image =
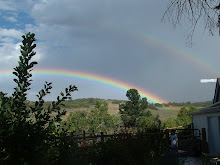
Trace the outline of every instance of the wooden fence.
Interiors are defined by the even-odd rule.
[[[115,137],[116,138],[122,139],[126,139],[130,136],[135,136],[136,134],[135,132],[131,133],[121,132],[97,132],[91,131],[93,132],[88,132],[82,131],[84,132],[70,135],[70,138],[77,141],[79,147],[82,147],[91,146],[97,142],[104,142],[109,138]],[[188,151],[184,153],[190,155],[200,154],[202,146],[201,145],[200,132],[198,129],[186,128],[184,129],[175,129],[179,140],[179,149],[181,150]],[[147,132],[143,133],[143,136],[150,135],[157,137],[157,135],[164,135],[165,141],[163,141],[169,145],[170,141],[170,130],[168,129],[169,130],[164,130],[160,132]],[[196,130],[199,134],[197,135],[193,134]],[[199,148],[194,151],[193,149],[191,152],[191,148]]]
[[[126,139],[128,136],[132,136],[136,134],[135,132],[131,133],[121,132],[108,132],[110,131],[102,132],[94,132],[96,131],[88,132],[84,131],[81,133],[77,133],[69,135],[71,139],[76,140],[78,144],[84,147],[88,145],[93,144],[96,142],[105,142],[108,138],[113,137],[119,137],[123,139]],[[162,134],[169,138],[169,131],[165,131],[161,132],[153,132],[143,133],[146,135],[157,135]]]

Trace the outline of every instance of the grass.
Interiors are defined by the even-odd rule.
[[[165,107],[155,107],[158,109],[156,110],[148,108],[147,110],[150,110],[153,115],[155,115],[159,114],[160,118],[160,120],[164,121],[168,119],[170,117],[175,118],[179,112],[180,110],[183,106],[179,106],[174,104],[175,105],[170,105],[169,107],[163,106]],[[93,98],[89,98],[91,99],[82,99],[78,100],[86,104],[89,104],[89,107],[90,108],[85,107],[75,108],[71,108],[71,106],[66,107],[68,108],[63,108],[67,111],[66,116],[65,116],[61,118],[65,120],[69,115],[69,114],[78,111],[86,111],[88,112],[92,110],[95,106],[94,104],[95,100],[102,100],[100,99],[93,99],[93,103],[90,104],[91,103],[87,102]],[[119,116],[119,103],[121,102],[125,102],[122,100],[123,101],[117,100],[105,100],[108,104],[108,110],[111,115],[115,115]],[[76,104],[78,104],[77,100],[75,100],[71,102],[73,102]],[[202,108],[202,106],[198,107],[196,108]],[[199,103],[197,104],[201,105],[203,104]],[[196,104],[195,102],[194,104]],[[185,106],[187,106],[186,104]]]
[[[170,117],[176,117],[179,112],[181,108],[182,107],[176,106],[172,106],[168,107],[157,107],[158,110],[152,110],[148,109],[153,113],[151,114],[155,115],[159,114],[160,118],[162,121],[166,120]]]
[[[176,117],[181,108],[180,106],[171,106],[169,107],[157,107],[158,110],[146,109],[151,111],[153,115],[155,115],[159,114],[161,120],[165,120],[169,118],[170,117]],[[112,101],[107,101],[108,103],[108,110],[111,115],[119,115],[119,104],[112,104]],[[69,115],[71,113],[78,111],[88,111],[86,112],[92,111],[90,110],[94,108],[94,106],[90,106],[90,108],[65,108],[67,112],[66,116],[62,118],[65,120]]]

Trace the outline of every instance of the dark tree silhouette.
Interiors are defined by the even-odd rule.
[[[204,31],[208,30],[209,34],[214,35],[214,31],[220,26],[220,20],[218,10],[220,9],[219,0],[170,0],[166,10],[162,18],[162,21],[168,20],[172,24],[174,28],[178,25],[181,25],[181,23],[184,23],[184,26],[189,24],[189,31],[187,35],[187,41],[191,46],[192,42],[193,35],[198,25],[202,22],[204,23]]]

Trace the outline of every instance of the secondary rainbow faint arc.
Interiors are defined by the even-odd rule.
[[[168,41],[165,41],[161,39],[154,35],[152,35],[149,33],[138,31],[133,30],[131,31],[127,29],[123,29],[118,27],[115,27],[109,24],[105,25],[102,25],[102,28],[104,28],[107,30],[117,32],[117,33],[126,35],[143,42],[144,43],[148,45],[149,44],[156,47],[157,49],[158,47],[162,50],[164,50],[171,55],[175,57],[179,57],[182,61],[183,58],[185,61],[193,66],[194,65],[198,68],[202,69],[204,71],[209,72],[211,77],[215,77],[220,74],[220,69],[215,67],[210,63],[200,57],[197,57],[193,55],[194,54],[188,52],[182,48]]]
[[[62,77],[75,78],[84,80],[89,81],[95,82],[106,85],[110,86],[126,91],[129,89],[133,88],[137,89],[142,97],[146,97],[148,101],[148,102],[159,103],[166,103],[167,101],[141,88],[131,84],[109,77],[92,73],[79,71],[75,70],[71,70],[55,69],[51,69],[45,68],[43,69],[37,69],[32,71],[33,75],[33,76],[37,76],[41,77],[43,76]],[[0,78],[3,78],[9,76],[13,76],[12,71],[0,71]]]

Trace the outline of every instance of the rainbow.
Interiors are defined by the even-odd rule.
[[[155,47],[165,50],[165,51],[171,53],[169,54],[175,57],[180,57],[181,60],[185,60],[188,63],[204,71],[209,72],[210,77],[207,78],[215,78],[220,74],[220,70],[217,68],[213,68],[213,66],[209,63],[203,59],[192,54],[183,49],[166,41],[164,41],[155,36],[145,33],[138,31],[130,31],[126,29],[121,29],[118,27],[114,27],[110,25],[102,25],[102,28],[122,34],[129,36],[146,44],[149,44]],[[167,101],[155,95],[154,94],[132,84],[108,77],[101,75],[96,74],[87,72],[83,72],[75,70],[52,69],[39,69],[33,71],[34,75],[41,76],[39,77],[45,76],[62,77],[75,78],[98,83],[114,87],[124,91],[126,91],[129,89],[134,88],[138,90],[142,97],[147,97],[148,101],[151,102],[156,102],[163,103],[167,102]],[[0,79],[7,76],[11,77],[12,75],[12,71],[0,71]]]
[[[191,53],[188,52],[182,48],[176,45],[173,45],[168,42],[163,41],[154,36],[147,34],[137,35],[136,33],[136,36],[144,42],[148,44],[154,45],[156,47],[160,46],[160,49],[163,49],[167,51],[165,52],[170,52],[170,56],[171,55],[175,57],[180,57],[180,59],[185,61],[192,66],[195,66],[201,70],[206,71],[204,72],[209,72],[210,76],[210,77],[217,76],[220,74],[220,72],[219,68],[213,67],[211,63],[207,62],[206,60],[201,58],[202,57],[197,57]]]
[[[141,88],[131,84],[109,77],[92,73],[79,71],[75,70],[54,69],[43,68],[45,69],[37,69],[32,71],[34,77],[35,76],[42,77],[46,76],[59,77],[74,78],[83,80],[88,81],[96,82],[97,83],[102,84],[116,88],[120,89],[121,90],[126,91],[129,89],[133,88],[137,89],[142,97],[147,97],[148,102],[153,103],[166,103],[167,101]],[[11,77],[13,76],[12,71],[0,71],[0,79]]]
[[[105,24],[107,25],[102,25],[102,28],[108,30],[108,31],[112,31],[117,33],[125,35],[142,42],[147,45],[150,45],[156,48],[159,48],[164,50],[171,55],[185,61],[187,63],[192,65],[190,66],[194,66],[198,69],[203,70],[203,72],[208,72],[210,76],[210,77],[207,78],[214,78],[218,77],[220,73],[220,69],[216,67],[215,67],[209,62],[201,57],[198,57],[182,48],[178,46],[173,43],[171,43],[168,41],[163,40],[155,35],[152,35],[148,33],[139,31],[132,30],[132,31],[127,29],[123,29],[119,27],[115,27],[109,24]]]

